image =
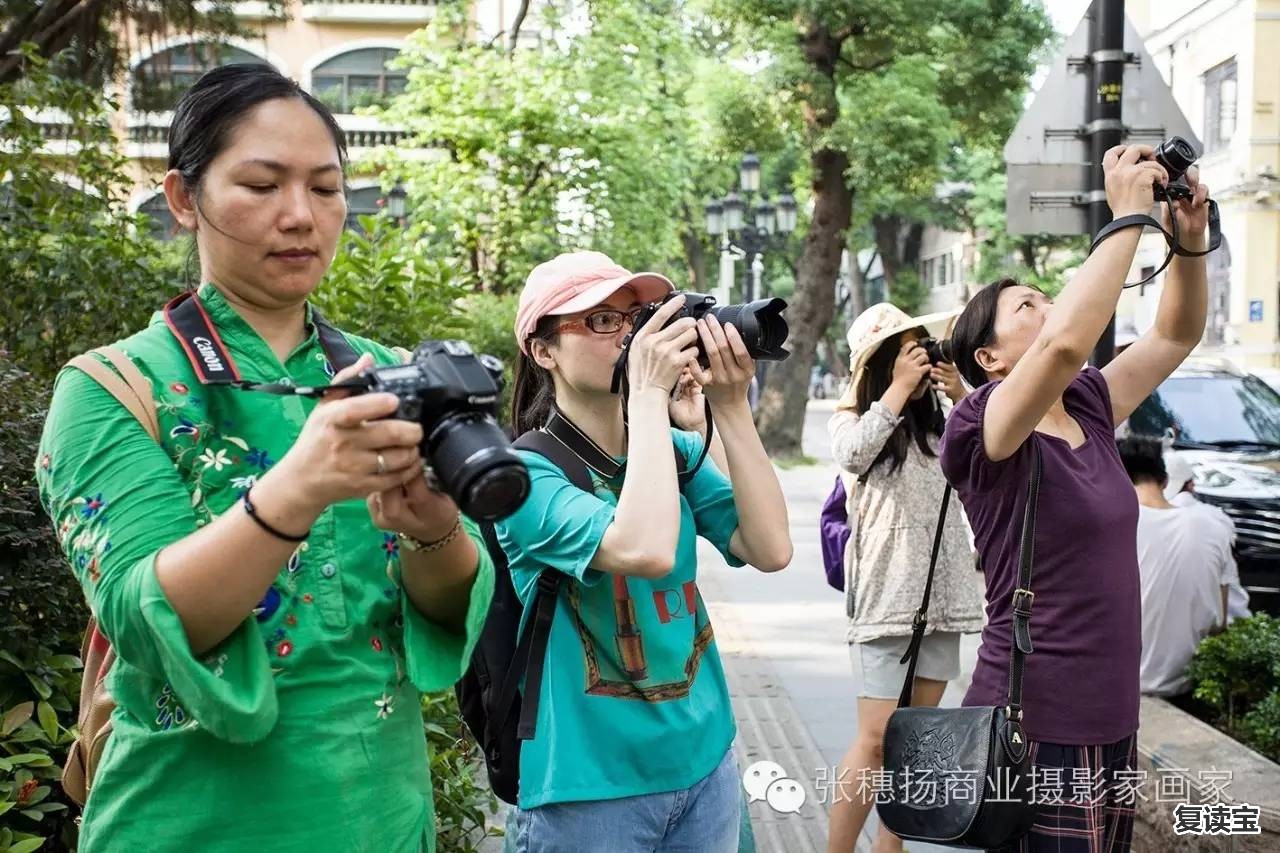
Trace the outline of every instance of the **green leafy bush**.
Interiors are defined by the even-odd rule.
[[[484,838],[501,834],[500,830],[488,828],[486,815],[497,814],[499,802],[485,782],[478,747],[463,723],[453,690],[424,696],[422,702],[425,729],[430,750],[436,816],[437,848],[444,853],[473,853]]]
[[[1195,698],[1212,706],[1216,716],[1211,722],[1236,739],[1274,760],[1280,760],[1280,621],[1264,612],[1250,618],[1235,621],[1221,634],[1207,638],[1201,643],[1187,669],[1187,675],[1193,685]]]

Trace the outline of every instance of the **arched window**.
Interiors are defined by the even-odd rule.
[[[350,113],[360,107],[383,104],[391,97],[404,91],[407,78],[405,70],[387,68],[389,63],[399,54],[394,48],[365,48],[347,52],[321,63],[312,72],[312,93],[336,113]]]
[[[228,45],[209,42],[198,42],[178,46],[162,51],[144,61],[134,69],[132,85],[132,107],[135,112],[163,112],[172,110],[184,92],[205,72],[213,68],[236,63],[268,64],[263,59],[245,50]]]
[[[166,240],[172,239],[181,233],[181,228],[171,213],[166,198],[162,192],[157,192],[138,207],[138,212],[145,214],[149,217],[149,233],[157,239]]]

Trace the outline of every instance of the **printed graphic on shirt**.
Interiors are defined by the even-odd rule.
[[[708,616],[694,579],[668,588],[618,575],[593,586],[569,584],[568,601],[583,651],[587,694],[660,702],[686,697],[696,679],[703,655],[715,637]]]

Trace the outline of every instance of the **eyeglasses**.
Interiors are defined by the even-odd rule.
[[[617,334],[625,326],[634,326],[634,322],[642,309],[638,307],[626,312],[613,309],[607,309],[593,312],[579,319],[564,322],[557,327],[557,331],[574,330],[585,330],[596,334],[605,335]]]

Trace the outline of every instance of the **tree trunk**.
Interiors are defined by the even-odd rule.
[[[680,232],[680,237],[688,270],[689,287],[693,292],[710,293],[717,284],[708,278],[706,245],[693,222],[688,206],[684,205],[685,222]]]
[[[902,228],[901,219],[897,216],[875,216],[872,222],[876,248],[880,256],[885,279],[886,294],[892,293],[898,272],[902,265],[899,241]]]
[[[787,360],[770,366],[766,386],[762,389],[757,424],[762,440],[771,455],[800,456],[810,370],[813,366],[817,341],[823,338],[831,322],[835,306],[834,290],[846,231],[850,225],[853,194],[844,177],[850,162],[844,152],[822,148],[812,154],[814,212],[797,268],[795,292],[786,314],[790,329],[789,343],[792,353]]]
[[[867,309],[866,274],[878,253],[873,252],[868,268],[864,271],[858,260],[858,251],[851,239],[846,247],[849,257],[850,292],[849,299],[849,318],[855,318]]]

